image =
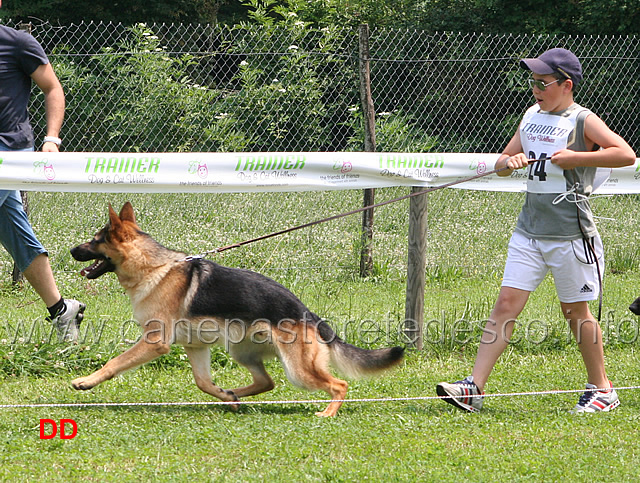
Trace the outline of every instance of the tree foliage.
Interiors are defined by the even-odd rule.
[[[0,17],[22,20],[38,19],[64,24],[85,21],[111,21],[132,25],[138,22],[222,23],[230,26],[245,21],[261,22],[278,14],[278,9],[297,12],[301,19],[319,27],[330,25],[345,27],[366,23],[373,27],[418,29],[436,32],[517,33],[572,35],[640,34],[640,0],[572,0],[550,4],[534,0],[402,0],[288,0],[276,2],[276,7],[267,12],[261,5],[269,3],[258,0],[162,0],[151,2],[144,0],[15,0],[5,4],[0,12]],[[255,12],[261,9],[267,13],[260,19],[256,18]]]
[[[302,19],[320,27],[328,25],[353,26],[365,23],[373,27],[416,29],[437,32],[543,34],[573,35],[632,34],[640,33],[640,2],[636,0],[573,0],[546,5],[537,0],[520,0],[516,2],[509,0],[289,0],[285,2],[278,2],[281,6],[297,12]],[[261,0],[250,0],[250,4],[255,7]],[[221,13],[231,6],[227,3],[221,7]]]
[[[498,12],[503,0],[378,1],[378,12],[367,1],[314,0],[243,0],[243,20],[231,26],[136,24],[130,27],[108,24],[84,26],[80,35],[76,29],[54,28],[48,45],[53,46],[52,60],[67,93],[70,111],[65,128],[77,133],[78,140],[66,144],[67,149],[97,151],[291,151],[362,150],[362,120],[359,113],[357,28],[327,22],[361,12],[360,20],[379,20],[386,28],[394,25],[390,18],[419,25],[425,18],[407,16],[404,8],[425,9],[427,4],[441,9],[428,20],[437,27],[474,25],[474,33],[437,32],[423,29],[373,28],[371,38],[373,95],[376,108],[377,151],[494,152],[509,139],[520,115],[531,101],[530,92],[514,59],[536,54],[554,46],[576,47],[587,55],[584,64],[591,80],[580,89],[592,108],[605,105],[600,114],[615,130],[636,140],[638,130],[629,128],[637,99],[637,65],[631,53],[611,62],[606,61],[617,44],[595,40],[584,48],[580,39],[564,34],[572,23],[567,15],[564,24],[544,24],[544,16],[532,15],[533,1],[525,0],[498,18],[504,29],[515,28],[517,18],[535,19],[524,26],[536,35],[481,32],[489,27],[487,9]],[[79,34],[88,56],[64,56],[67,44],[76,43]],[[574,18],[595,23],[595,10],[584,10]],[[578,3],[595,7],[597,0],[574,0]],[[550,35],[538,34],[545,29],[563,31]],[[474,11],[453,8],[459,4],[473,7]],[[624,44],[634,49],[633,39]],[[555,10],[568,9],[570,2]],[[613,0],[622,7],[625,0]]]
[[[128,25],[133,25],[139,22],[154,22],[211,23],[215,24],[220,6],[229,0],[158,0],[154,1],[142,0],[15,0],[4,4],[0,12],[0,17],[23,21],[30,21],[39,20],[62,24],[79,23],[83,21],[102,21],[121,22]]]

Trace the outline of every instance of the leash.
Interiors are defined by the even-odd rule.
[[[397,202],[407,199],[450,187],[504,171],[509,169],[506,165],[501,168],[496,169],[465,178],[453,181],[423,190],[382,202],[370,205],[347,212],[342,213],[271,233],[247,240],[216,248],[197,255],[188,256],[179,261],[189,261],[203,258],[208,255],[220,253],[233,248],[237,248],[242,246],[299,230],[342,218]],[[529,165],[539,161],[548,160],[551,158],[549,157],[529,161]]]

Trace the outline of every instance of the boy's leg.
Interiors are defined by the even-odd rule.
[[[557,293],[560,301],[563,315],[568,322],[582,355],[588,378],[588,383],[600,388],[610,387],[605,369],[601,328],[589,308],[588,301],[597,299],[601,282],[600,277],[605,268],[602,241],[598,235],[588,240],[577,240],[553,246],[553,242],[548,242],[548,251]]]
[[[441,382],[436,387],[437,395],[445,396],[444,401],[462,409],[475,412],[482,408],[482,392],[496,362],[507,346],[511,337],[516,320],[525,306],[529,296],[544,278],[547,272],[547,266],[538,248],[536,241],[514,233],[509,243],[508,252],[503,278],[503,285],[490,316],[484,328],[471,377],[454,383]]]
[[[548,270],[546,263],[539,249],[538,242],[515,232],[509,241],[507,259],[503,276],[503,284],[496,302],[484,329],[472,374],[474,383],[482,391],[497,360],[507,346],[512,334],[516,320],[524,308],[528,300],[530,293],[534,291],[543,280]]]
[[[515,288],[502,286],[497,301],[485,326],[472,373],[473,381],[478,387],[482,391],[488,379],[495,364],[508,345],[517,318],[524,308],[531,292]]]
[[[582,413],[591,413],[603,411],[610,411],[619,406],[620,402],[617,394],[607,377],[604,364],[603,346],[601,329],[591,313],[587,302],[576,302],[574,303],[561,303],[563,314],[567,319],[578,344],[587,372],[588,381],[585,391],[571,412],[575,414]]]
[[[468,377],[463,380],[453,383],[440,382],[436,387],[436,391],[439,396],[444,396],[444,401],[466,411],[477,412],[481,410],[483,401],[483,388],[497,360],[507,346],[512,334],[515,321],[527,302],[530,292],[524,290],[503,286],[490,317],[484,329],[473,370],[472,377]]]
[[[598,388],[609,388],[609,381],[605,369],[602,336],[601,329],[595,318],[591,313],[587,302],[564,303],[561,303],[563,314],[569,323],[570,327],[579,347],[585,366],[589,383],[594,385]]]

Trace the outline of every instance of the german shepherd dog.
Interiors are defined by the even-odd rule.
[[[273,389],[274,382],[265,369],[263,359],[276,357],[281,361],[288,378],[293,384],[311,391],[322,390],[328,393],[332,401],[325,410],[315,414],[326,417],[335,416],[346,395],[348,383],[332,376],[328,368],[329,363],[346,376],[355,377],[374,374],[397,364],[402,360],[404,350],[400,347],[372,350],[360,349],[341,340],[327,323],[314,314],[290,291],[275,281],[252,271],[225,267],[201,258],[190,259],[183,253],[167,249],[139,229],[131,203],[126,202],[118,215],[109,205],[109,222],[91,240],[72,249],[71,254],[78,261],[96,261],[80,272],[88,279],[95,279],[108,272],[114,272],[130,298],[135,318],[143,331],[137,343],[92,374],[72,381],[74,389],[87,390],[128,370],[141,365],[169,352],[171,343],[183,345],[191,365],[196,384],[201,390],[224,401],[232,402]],[[251,373],[253,380],[251,384],[231,390],[222,389],[212,382],[210,368],[210,348],[212,344],[224,345],[234,359]],[[239,404],[230,404],[237,411]]]

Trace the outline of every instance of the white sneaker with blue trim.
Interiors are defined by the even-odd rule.
[[[618,396],[610,381],[610,390],[598,390],[595,385],[588,383],[586,385],[586,390],[580,398],[578,403],[571,412],[572,414],[583,413],[607,412],[616,408],[620,403]]]
[[[436,389],[438,396],[450,396],[442,398],[444,401],[458,408],[471,412],[479,412],[483,404],[483,394],[473,381],[473,376],[469,376],[463,380],[452,383],[441,382],[437,385]]]

